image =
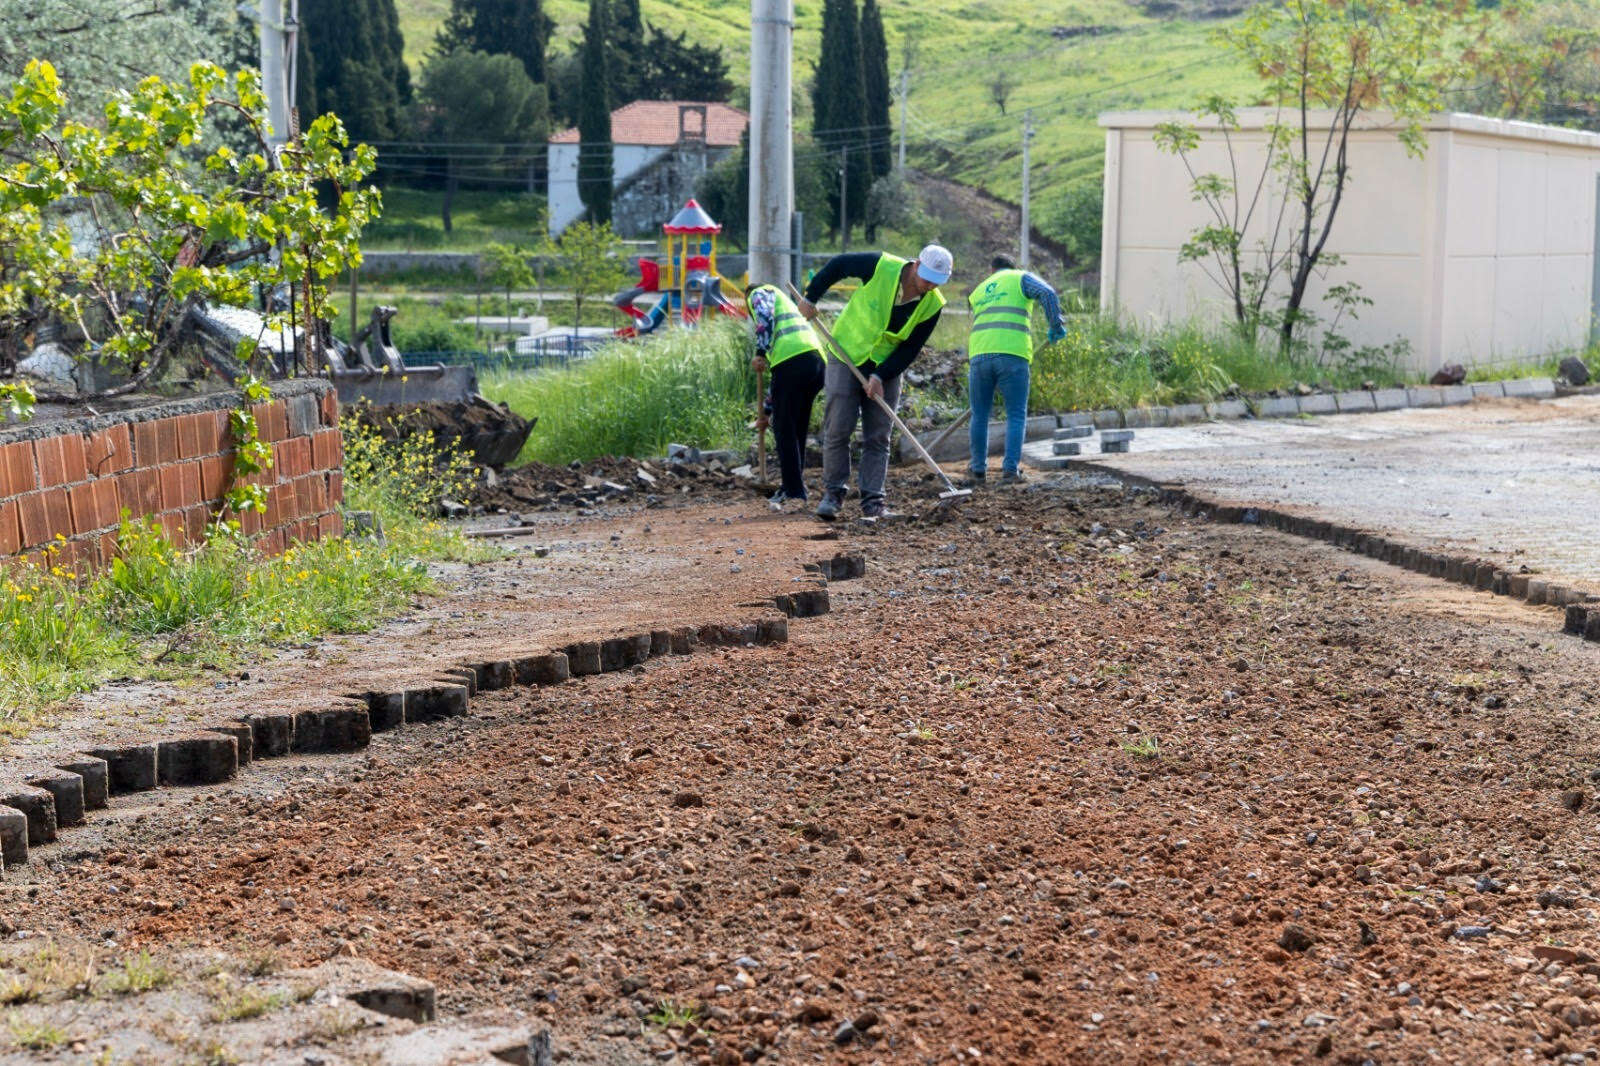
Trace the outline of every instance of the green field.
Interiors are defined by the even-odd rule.
[[[902,42],[910,36],[916,48],[909,90],[908,153],[914,167],[982,188],[1011,202],[1019,199],[1021,116],[1032,108],[1037,130],[1033,153],[1034,223],[1047,233],[1072,183],[1100,179],[1104,140],[1096,116],[1107,110],[1185,106],[1214,91],[1247,92],[1254,81],[1239,63],[1210,40],[1219,20],[1153,19],[1119,0],[1002,4],[986,0],[882,0],[892,74],[900,67]],[[742,0],[694,0],[674,4],[642,0],[646,21],[722,44],[733,68],[739,104],[747,94],[749,8]],[[803,132],[809,125],[809,75],[820,44],[821,2],[806,0],[796,5],[795,69],[797,122]],[[409,60],[419,62],[448,6],[448,0],[398,0]],[[579,0],[552,0],[547,9],[560,25],[553,51],[578,35],[587,7]],[[1003,117],[990,97],[989,84],[1002,69],[1017,82]]]

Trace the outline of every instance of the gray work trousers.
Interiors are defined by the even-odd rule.
[[[850,370],[836,358],[829,357],[825,374],[825,406],[823,424],[823,479],[825,492],[842,498],[850,473],[850,439],[859,419],[862,429],[862,452],[858,478],[862,505],[865,510],[882,503],[886,484],[892,423],[888,414],[869,398]],[[884,385],[884,400],[897,411],[901,390],[901,381],[898,375]]]

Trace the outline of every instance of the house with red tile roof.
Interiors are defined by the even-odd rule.
[[[639,100],[612,112],[613,174],[613,227],[625,237],[656,236],[661,225],[695,192],[695,185],[706,169],[737,148],[750,116],[745,112],[722,103],[711,102]],[[577,128],[569,128],[549,138],[548,217],[552,237],[586,213],[579,192],[578,162],[580,139]]]

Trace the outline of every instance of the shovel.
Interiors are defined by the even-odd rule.
[[[893,408],[880,396],[872,396],[876,403],[889,416],[893,423],[910,442],[924,461],[946,486],[946,491],[939,493],[941,504],[971,496],[972,489],[958,489],[900,418]],[[822,336],[831,356],[848,368],[863,388],[867,390],[867,380],[856,365],[851,362],[821,320],[820,315],[810,323]],[[804,299],[802,295],[791,283],[788,288],[797,301]]]

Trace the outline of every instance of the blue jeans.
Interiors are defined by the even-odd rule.
[[[1006,412],[1006,424],[1003,471],[1014,475],[1018,470],[1025,433],[1031,373],[1030,361],[1010,354],[987,354],[974,357],[969,364],[969,394],[972,411],[970,427],[971,460],[969,470],[975,474],[985,473],[987,468],[989,423],[996,391],[1000,393]]]

